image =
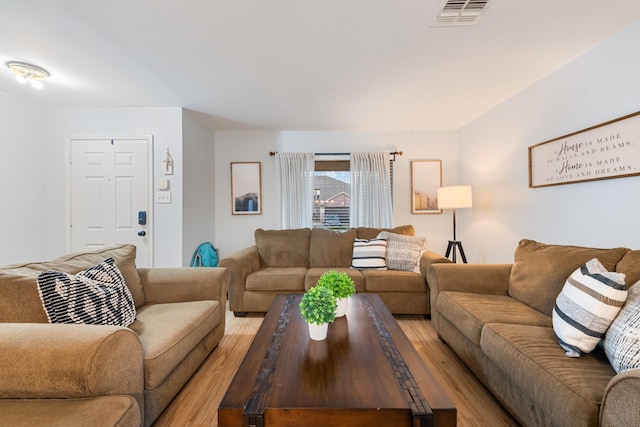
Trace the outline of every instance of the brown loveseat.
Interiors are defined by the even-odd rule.
[[[123,245],[98,251],[67,255],[49,262],[23,264],[0,268],[0,380],[0,425],[25,426],[37,425],[148,426],[154,421],[224,335],[226,295],[230,273],[221,268],[135,268],[135,246]],[[133,297],[137,313],[136,320],[128,327],[96,325],[49,324],[38,294],[37,279],[40,272],[50,270],[74,274],[108,258],[113,257]]]
[[[393,314],[429,314],[429,291],[425,277],[427,266],[432,263],[450,262],[441,255],[427,250],[420,260],[420,273],[400,270],[359,270],[350,268],[352,261],[354,239],[374,239],[382,229],[361,227],[339,232],[323,229],[255,230],[256,245],[241,250],[221,260],[220,265],[230,271],[229,301],[230,309],[237,315],[243,315],[249,312],[266,312],[274,297],[280,293],[302,293],[314,286],[321,275],[329,269],[345,272],[354,280],[357,292],[368,292],[377,293]],[[415,230],[410,224],[385,230],[397,234],[414,236]]]
[[[640,426],[640,369],[616,374],[601,347],[579,358],[567,357],[554,332],[551,315],[556,299],[568,277],[579,267],[595,257],[610,271],[625,273],[627,287],[640,280],[640,252],[624,248],[600,249],[545,244],[523,239],[516,248],[514,264],[482,265],[478,264],[452,265],[437,264],[430,267],[428,277],[431,289],[432,323],[440,338],[447,343],[485,385],[523,425],[533,427]]]

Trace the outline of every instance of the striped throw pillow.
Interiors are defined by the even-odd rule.
[[[604,346],[605,352],[613,368],[617,373],[621,373],[627,370],[640,368],[640,280],[628,289],[628,299],[618,315],[613,322],[608,330],[604,339]]]
[[[628,298],[625,283],[625,277],[623,273],[608,272],[603,266],[598,259],[594,258],[573,272],[566,282],[556,300],[552,315],[553,328],[561,346],[569,357],[578,357],[582,354],[591,352],[602,338]]]
[[[376,238],[368,240],[355,238],[353,246],[352,268],[359,269],[382,270],[387,270],[386,261],[386,255],[387,243],[386,239],[380,238]]]

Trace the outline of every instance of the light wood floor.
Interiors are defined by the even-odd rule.
[[[250,315],[244,318],[237,318],[227,310],[225,334],[218,346],[204,362],[185,386],[155,423],[154,427],[176,426],[185,427],[204,427],[217,426],[217,412],[218,406],[250,345],[263,319],[261,315]],[[458,427],[500,427],[519,426],[516,422],[478,381],[448,347],[438,339],[429,321],[422,316],[396,316],[397,321],[434,375],[442,385],[457,407]]]

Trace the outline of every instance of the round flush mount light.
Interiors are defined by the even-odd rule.
[[[29,82],[34,89],[41,89],[43,86],[43,81],[47,79],[50,75],[50,73],[44,69],[35,65],[22,62],[12,61],[6,63],[7,67],[14,73],[18,82],[23,84]]]

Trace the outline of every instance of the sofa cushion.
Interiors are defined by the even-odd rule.
[[[313,228],[310,233],[310,245],[309,249],[310,267],[350,267],[353,247],[353,241],[357,236],[356,229],[349,229],[343,232],[334,231],[320,228]]]
[[[403,225],[392,228],[379,228],[361,227],[357,228],[357,237],[363,239],[371,239],[376,237],[382,231],[386,231],[398,234],[411,236],[415,236],[415,228],[411,225]]]
[[[388,268],[393,270],[412,271],[418,273],[420,272],[420,259],[422,255],[427,249],[427,239],[424,237],[409,236],[383,231],[377,236],[387,240],[387,264]]]
[[[218,301],[203,300],[186,302],[154,304],[145,305],[138,311],[137,320],[129,327],[138,334],[143,348],[145,385],[145,389],[152,389],[162,384],[165,379],[182,360],[222,321],[223,309]]]
[[[387,270],[386,260],[387,246],[387,242],[386,238],[362,239],[355,238],[353,242],[353,253],[351,265],[352,268],[363,270]]]
[[[65,269],[51,268],[51,270],[68,272],[73,274],[99,262],[108,257],[114,258],[117,266],[120,270],[131,293],[134,299],[134,302],[137,308],[145,303],[145,297],[135,263],[136,257],[136,246],[129,244],[123,244],[123,245],[101,249],[95,251],[74,253],[62,256],[53,260],[52,263],[60,264],[60,267]]]
[[[555,301],[567,278],[580,266],[593,258],[597,258],[608,271],[614,271],[617,264],[628,251],[627,248],[602,249],[561,245],[550,245],[524,239],[520,241],[515,251],[514,263],[509,280],[509,295],[551,317]]]
[[[95,251],[81,252],[64,255],[51,261],[11,265],[3,268],[3,271],[20,275],[30,275],[34,272],[51,271],[57,271],[75,274],[92,266],[110,257],[114,259],[117,266],[123,275],[125,282],[131,293],[136,307],[142,306],[145,302],[145,298],[140,279],[137,271],[135,262],[136,256],[136,246],[128,244],[100,249]]]
[[[640,368],[640,282],[631,286],[628,292],[628,299],[620,312],[611,325],[605,336],[604,343],[605,352],[614,370],[618,373],[631,369]]]
[[[640,280],[640,250],[629,250],[617,264],[615,270],[617,272],[624,273],[626,278],[625,281],[626,281],[627,289]]]
[[[452,324],[470,341],[476,345],[480,343],[482,329],[486,323],[509,323],[529,325],[551,327],[551,318],[524,304],[505,295],[477,294],[464,292],[444,291],[438,295],[435,308],[441,316],[445,318]]]
[[[594,258],[573,272],[566,282],[556,300],[552,315],[553,327],[561,346],[566,352],[567,356],[578,357],[582,354],[591,352],[601,340],[609,326],[619,312],[627,297],[624,274],[607,271],[598,260]]]
[[[311,230],[307,228],[302,229],[284,230],[269,230],[257,229],[254,234],[257,248],[262,267],[309,267],[310,263],[309,256],[310,234]]]
[[[363,270],[362,273],[365,278],[365,286],[367,292],[381,293],[386,292],[418,292],[427,293],[427,287],[425,279],[421,274],[412,272],[393,270],[382,271],[378,270]]]
[[[346,273],[354,282],[356,290],[356,293],[365,292],[365,279],[361,271],[350,268],[337,267],[335,268],[330,268],[336,271]],[[314,268],[309,268],[306,273],[304,283],[304,291],[308,290],[316,285],[321,275],[327,272],[330,269],[326,267],[316,267]]]
[[[48,319],[45,311],[39,296],[37,285],[37,279],[39,272],[31,270],[17,272],[15,269],[4,269],[0,271],[0,323],[48,323]]]
[[[41,300],[50,323],[69,323],[103,325],[129,326],[135,319],[136,311],[131,293],[125,285],[124,280],[121,273],[115,264],[113,258],[108,258],[102,262],[74,275],[67,273],[50,271],[42,272],[38,277],[38,287]]]
[[[499,373],[510,386],[520,390],[522,409],[514,408],[515,413],[525,413],[533,410],[554,421],[551,425],[564,426],[598,426],[599,408],[607,385],[615,374],[602,351],[595,351],[581,358],[567,358],[557,343],[553,328],[527,325],[492,323],[484,326],[480,346],[482,351],[498,369]]]
[[[255,272],[249,274],[246,279],[245,290],[262,291],[274,291],[291,292],[304,290],[304,282],[307,271],[307,267],[268,267],[262,268]]]

